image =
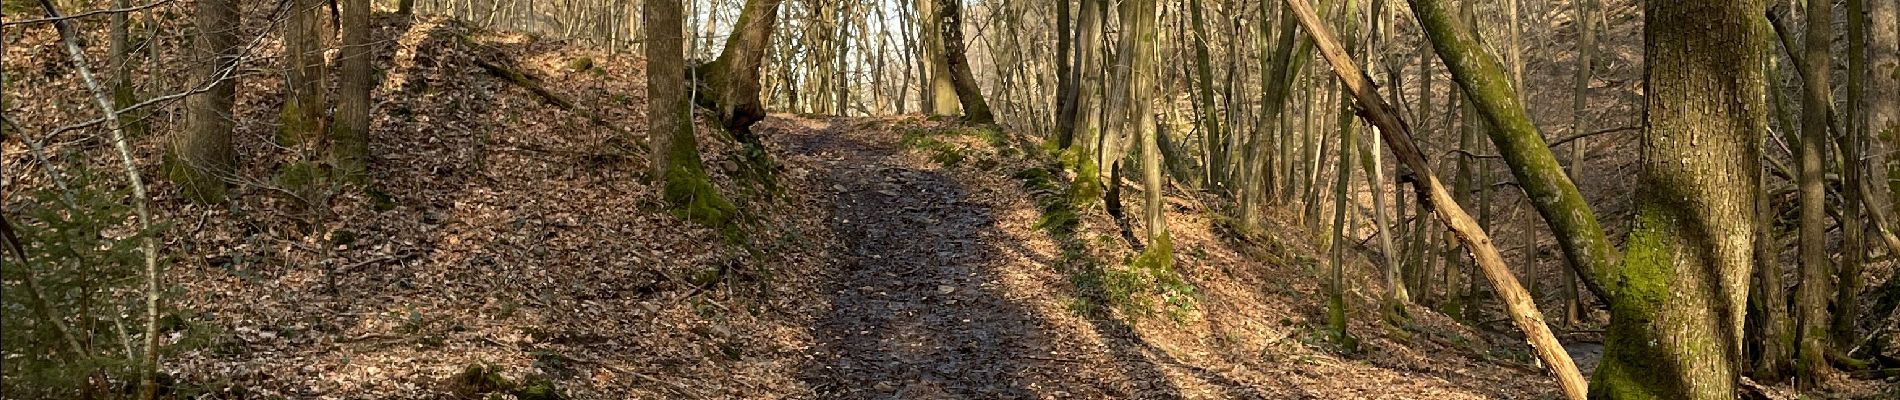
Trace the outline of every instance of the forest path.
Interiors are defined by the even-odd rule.
[[[1028,233],[1027,224],[999,223],[999,216],[1020,210],[1000,210],[978,198],[993,195],[994,187],[970,187],[949,172],[900,148],[901,135],[885,129],[866,131],[845,127],[850,120],[801,121],[813,129],[786,129],[778,139],[795,153],[818,157],[834,199],[833,227],[844,245],[824,280],[831,282],[829,310],[811,330],[815,342],[799,375],[821,398],[1129,398],[1182,397],[1152,365],[1115,345],[1126,342],[1065,311],[1059,299],[1044,289],[1063,285],[1019,238]]]

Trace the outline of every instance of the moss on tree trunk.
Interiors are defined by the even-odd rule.
[[[1592,399],[1733,399],[1737,390],[1749,274],[1755,264],[1756,216],[1755,199],[1759,192],[1761,139],[1767,132],[1765,73],[1761,66],[1767,59],[1767,29],[1759,20],[1762,0],[1712,2],[1652,2],[1647,5],[1645,25],[1651,27],[1645,49],[1650,59],[1644,80],[1647,106],[1635,224],[1629,238],[1626,262],[1612,276],[1612,320],[1607,332],[1604,358],[1592,384]]]

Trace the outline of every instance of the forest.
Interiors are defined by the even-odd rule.
[[[1900,399],[1900,18],[1900,0],[0,0],[0,398],[41,399],[1176,399]]]

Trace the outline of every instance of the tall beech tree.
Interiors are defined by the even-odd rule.
[[[924,113],[934,116],[950,116],[959,113],[959,100],[945,50],[944,30],[938,2],[955,0],[916,0],[918,15],[919,45],[923,50],[924,75],[927,82],[926,95],[922,97]]]
[[[1636,200],[1637,215],[1624,265],[1612,274],[1611,324],[1606,333],[1605,359],[1594,377],[1592,399],[1733,399],[1737,390],[1749,275],[1754,266],[1757,218],[1755,205],[1760,186],[1760,140],[1767,132],[1766,76],[1762,67],[1768,58],[1769,32],[1758,16],[1766,4],[1761,0],[1646,3],[1645,77],[1646,108]]]

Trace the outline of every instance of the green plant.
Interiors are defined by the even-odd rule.
[[[0,309],[7,311],[0,314],[0,346],[8,360],[0,365],[0,391],[26,398],[72,398],[105,395],[134,386],[139,368],[140,340],[130,336],[147,316],[140,312],[143,254],[138,246],[142,238],[165,229],[161,224],[142,231],[130,223],[132,209],[124,200],[129,192],[94,180],[91,172],[76,167],[68,189],[40,188],[27,191],[17,206],[18,224],[14,224],[25,254],[0,253],[7,257],[0,265]],[[164,319],[169,333],[181,334],[191,343],[203,343],[187,319],[175,313]]]

